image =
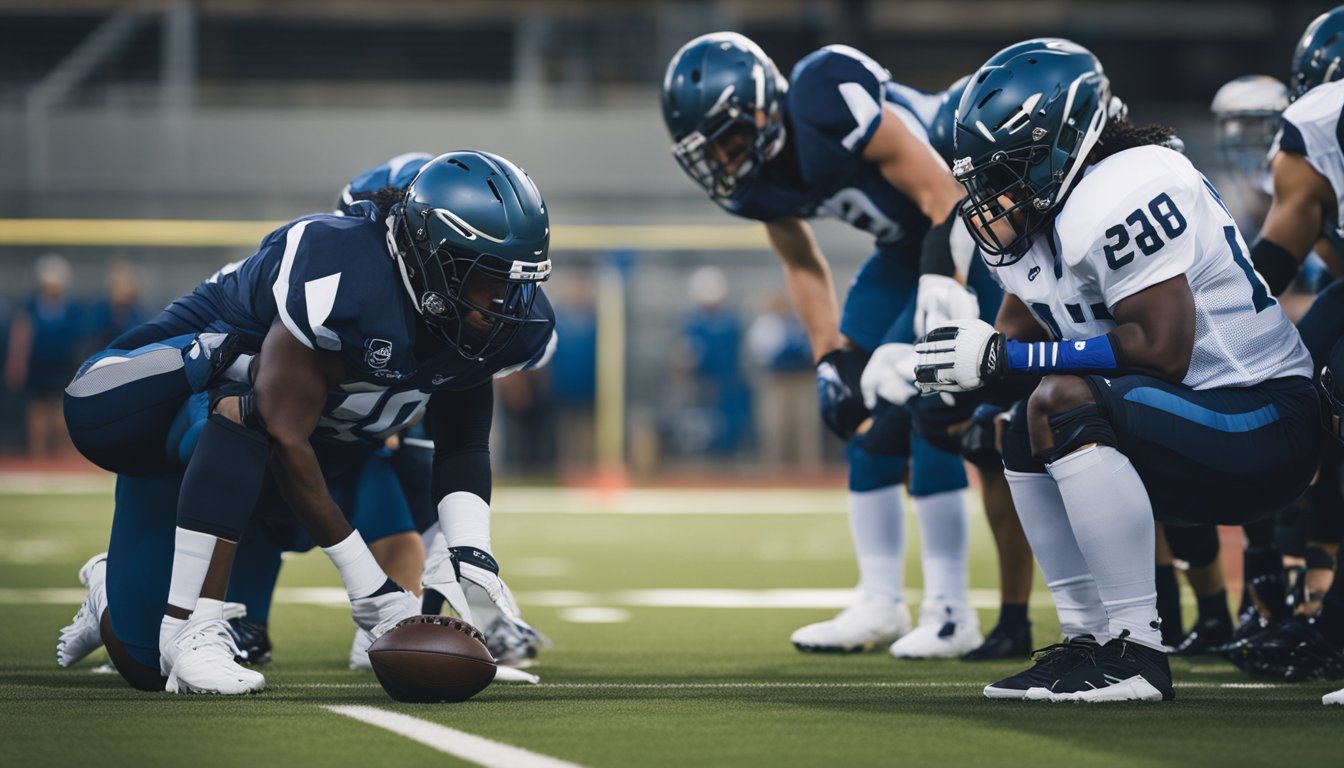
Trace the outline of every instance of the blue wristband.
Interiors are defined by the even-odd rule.
[[[1006,341],[1007,370],[1012,373],[1057,373],[1061,372],[1082,373],[1105,373],[1118,371],[1117,357],[1108,334],[1087,339],[1067,340],[1056,342],[1022,342],[1011,340]]]

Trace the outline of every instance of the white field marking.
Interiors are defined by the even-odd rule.
[[[0,561],[24,565],[62,561],[73,549],[73,542],[50,539],[16,539],[7,541],[0,541]]]
[[[7,471],[0,473],[0,491],[7,494],[22,495],[66,494],[75,495],[111,495],[115,485],[115,475],[103,472],[74,473],[46,472],[27,472]]]
[[[631,617],[629,611],[619,608],[595,606],[587,606],[562,609],[559,614],[559,619],[573,623],[596,624],[606,624],[623,623],[629,621]]]
[[[841,609],[851,604],[856,596],[852,589],[650,589],[601,592],[556,590],[516,593],[521,605],[563,609],[608,607],[623,608],[743,609]],[[83,601],[86,593],[81,588],[0,588],[0,604],[32,604],[77,605]],[[317,605],[344,609],[349,606],[345,589],[337,587],[288,587],[276,589],[275,603]],[[973,589],[968,592],[972,608],[993,609],[999,606],[998,591],[989,589]],[[1049,594],[1042,592],[1032,595],[1038,605],[1049,605]],[[905,599],[915,606],[920,598],[919,590],[908,590]]]
[[[575,764],[477,736],[428,721],[402,714],[367,706],[347,705],[327,705],[324,709],[395,733],[447,754],[478,765],[503,768],[575,768]]]
[[[758,681],[750,682],[636,683],[632,682],[554,683],[543,682],[511,688],[670,690],[740,690],[805,689],[982,689],[984,682],[916,681],[814,682]],[[1174,688],[1184,690],[1226,690],[1303,689],[1302,684],[1288,683],[1244,683],[1174,682]],[[380,690],[379,683],[328,683],[268,682],[268,690],[278,691],[294,689]],[[4,673],[4,677],[49,676],[51,671],[18,670]],[[38,688],[55,687],[43,684],[0,682],[0,688]],[[94,669],[69,671],[60,674],[72,677],[82,674],[98,674]],[[302,672],[289,672],[284,677],[302,676]],[[311,673],[326,675],[331,672]]]

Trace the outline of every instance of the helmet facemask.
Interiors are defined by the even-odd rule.
[[[393,210],[392,238],[407,288],[428,330],[469,359],[485,359],[506,347],[525,323],[546,321],[530,319],[530,313],[539,291],[539,283],[547,279],[552,268],[549,259],[532,262],[512,261],[487,252],[473,253],[449,247],[446,238],[432,236],[439,225],[426,221],[413,222],[403,206]],[[436,219],[444,225],[456,228],[450,212],[432,209],[425,212],[424,219]]]
[[[784,129],[777,119],[767,118],[766,127],[758,127],[756,113],[745,111],[734,105],[729,105],[707,118],[702,128],[687,135],[673,146],[674,157],[685,172],[717,199],[729,199],[756,176],[767,162],[777,154],[783,143]]]
[[[1050,223],[1079,179],[1106,123],[1110,99],[1109,82],[1096,66],[1042,91],[997,107],[1001,116],[988,126],[974,118],[966,122],[962,110],[982,108],[1002,91],[993,83],[983,88],[988,94],[967,90],[958,109],[958,155],[973,144],[984,148],[983,136],[1005,148],[985,152],[977,165],[976,158],[963,155],[953,163],[953,174],[969,192],[959,211],[989,267],[1013,265],[1027,253],[1035,236]],[[986,82],[983,73],[975,84]]]

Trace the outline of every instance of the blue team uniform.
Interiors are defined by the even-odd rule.
[[[498,375],[540,364],[554,344],[554,315],[543,293],[532,306],[531,318],[499,353],[481,362],[418,333],[422,321],[410,304],[387,244],[387,228],[371,204],[361,203],[347,216],[323,214],[301,218],[268,234],[254,255],[215,274],[190,294],[173,302],[157,318],[125,335],[86,363],[66,391],[66,414],[76,446],[103,467],[119,473],[108,573],[109,610],[115,633],[135,658],[150,667],[157,663],[157,626],[166,598],[172,560],[177,494],[196,433],[207,414],[210,389],[250,384],[216,358],[225,351],[257,352],[268,330],[278,321],[308,347],[338,355],[346,370],[343,383],[331,389],[312,441],[335,501],[350,513],[362,463],[390,435],[422,415],[432,395],[450,407],[452,391],[472,389]],[[272,479],[268,479],[239,553],[242,561],[247,540],[262,535],[296,546],[294,523]]]
[[[825,46],[801,60],[792,71],[784,108],[787,141],[780,153],[763,167],[759,176],[721,206],[737,216],[764,222],[787,218],[837,218],[874,236],[877,246],[850,285],[842,313],[840,331],[857,346],[870,351],[885,342],[913,342],[913,319],[921,243],[931,223],[916,204],[884,179],[878,166],[863,159],[862,152],[878,126],[879,103],[891,108],[916,135],[927,140],[930,125],[944,111],[942,94],[927,94],[891,81],[888,72],[867,56],[845,45]],[[925,495],[966,487],[965,473],[959,458],[934,449],[917,436],[912,441],[911,493]],[[851,490],[862,491],[897,484],[905,474],[906,459],[874,456],[852,442],[849,448]],[[982,316],[992,323],[1003,293],[976,258],[968,278],[980,297]]]

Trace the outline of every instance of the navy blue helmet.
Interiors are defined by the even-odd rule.
[[[1294,99],[1319,85],[1337,80],[1344,76],[1340,62],[1344,55],[1344,5],[1320,15],[1309,24],[1296,46],[1291,65],[1291,86]]]
[[[413,303],[430,330],[470,359],[484,359],[504,348],[528,318],[542,282],[550,275],[548,215],[539,191],[528,175],[508,160],[486,152],[458,151],[439,156],[425,165],[408,186],[403,201],[391,209],[389,243]]]
[[[949,166],[953,163],[955,156],[955,129],[956,111],[964,92],[973,76],[967,74],[954,82],[940,97],[939,106],[930,126],[928,137],[931,145]]]
[[[673,153],[682,169],[717,199],[726,200],[758,174],[766,161],[777,154],[784,144],[783,99],[789,85],[770,58],[752,41],[738,33],[720,32],[696,37],[681,48],[670,61],[662,85],[662,115],[674,144]]]
[[[969,192],[960,212],[989,266],[1002,266],[1016,262],[1027,252],[1034,235],[1049,223],[1071,189],[1106,124],[1111,99],[1108,81],[1097,58],[1084,48],[1067,40],[1043,38],[1014,45],[995,55],[975,74],[958,104],[953,173]]]

